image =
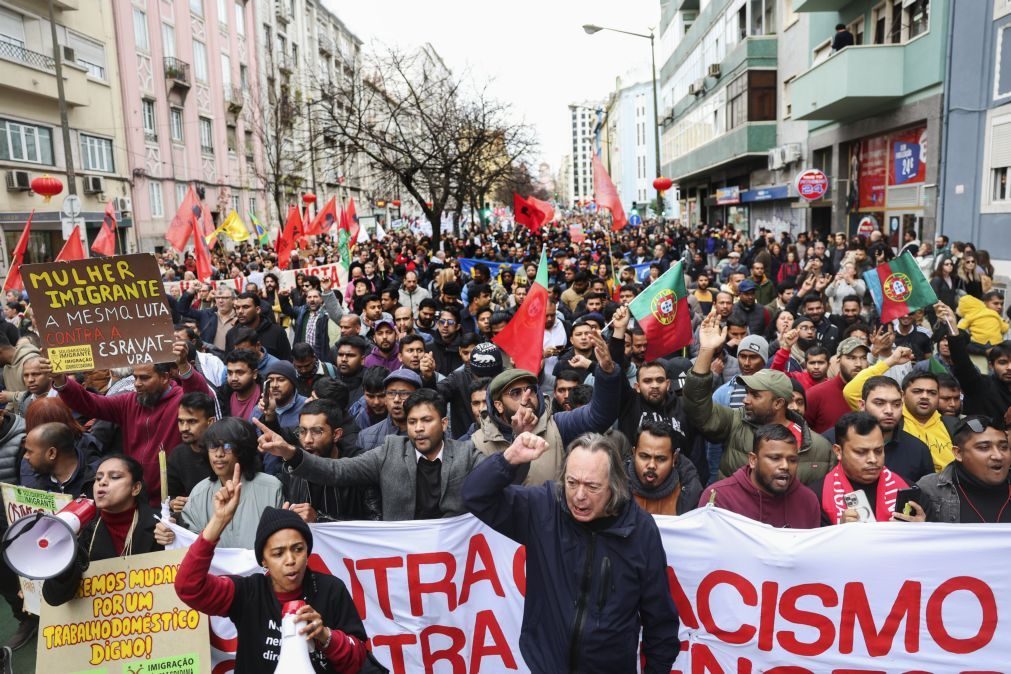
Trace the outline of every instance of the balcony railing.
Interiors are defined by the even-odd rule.
[[[190,68],[189,64],[174,57],[166,57],[164,60],[164,70],[166,79],[188,86],[190,83]]]
[[[55,73],[55,63],[53,58],[44,54],[29,50],[17,44],[8,41],[0,40],[0,58],[7,60],[17,61],[28,65]]]

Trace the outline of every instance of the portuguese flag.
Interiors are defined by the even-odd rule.
[[[549,300],[547,262],[546,254],[543,248],[534,283],[529,288],[524,301],[502,331],[492,341],[511,357],[516,368],[524,369],[537,375],[541,368],[546,318],[546,307]]]
[[[886,323],[936,303],[938,298],[910,253],[906,253],[863,274],[865,280],[880,316],[881,323]]]
[[[630,303],[629,308],[636,321],[642,328],[647,338],[645,358],[649,361],[666,356],[690,344],[692,339],[691,317],[688,306],[686,289],[684,279],[683,262],[679,261],[644,290]]]

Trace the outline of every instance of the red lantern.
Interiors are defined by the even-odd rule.
[[[392,206],[396,208],[399,208],[401,204],[401,201],[399,200],[395,200],[391,201]]]
[[[62,192],[63,188],[63,184],[58,179],[48,175],[44,175],[31,180],[31,187],[32,191],[43,196],[46,203],[50,202],[52,197]]]
[[[426,202],[426,204],[425,204],[428,209],[432,209],[433,207],[433,203],[431,202]]]
[[[307,205],[310,205],[316,202],[317,198],[315,194],[311,193],[305,193],[302,197],[303,202]]]
[[[660,176],[655,179],[652,184],[657,191],[665,191],[671,187],[674,181],[666,177]]]

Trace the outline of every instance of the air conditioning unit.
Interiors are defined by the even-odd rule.
[[[30,182],[30,175],[28,171],[13,170],[15,171],[8,171],[6,177],[6,185],[8,191],[27,191],[31,189]]]
[[[713,63],[708,66],[707,73],[708,77],[719,78],[721,75],[721,63]]]
[[[104,192],[104,182],[102,177],[98,176],[84,176],[84,192],[88,194],[96,194]]]
[[[75,50],[71,47],[64,45],[62,47],[62,61],[65,63],[76,63],[76,55]]]
[[[783,160],[783,155],[779,147],[769,150],[767,156],[768,170],[777,170],[783,168],[784,165]]]
[[[782,147],[783,153],[783,160],[785,164],[790,164],[799,161],[802,157],[802,146],[798,143],[791,143]]]
[[[113,209],[119,212],[132,212],[132,200],[128,197],[118,197],[113,199]]]
[[[688,95],[697,95],[698,91],[697,91],[695,83],[691,83],[688,87]]]

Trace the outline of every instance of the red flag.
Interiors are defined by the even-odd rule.
[[[30,237],[30,226],[34,212],[33,208],[29,215],[24,229],[16,245],[12,258],[12,263],[7,275],[3,288],[5,292],[12,289],[17,290],[24,290],[20,270]]]
[[[216,230],[209,208],[205,207],[202,207],[202,228],[204,237],[207,237],[213,234]]]
[[[592,161],[595,198],[599,206],[610,209],[612,220],[612,231],[618,231],[627,225],[627,220],[616,189],[599,157],[594,155]]]
[[[532,200],[523,197],[517,193],[514,193],[514,202],[513,207],[514,217],[517,224],[527,227],[531,232],[535,233],[539,232],[540,228],[544,221],[544,214]]]
[[[358,238],[360,229],[359,222],[353,198],[349,198],[348,204],[342,215],[342,220],[346,217],[346,228],[349,234],[349,246],[353,247],[356,243]]]
[[[340,217],[337,210],[336,202],[336,198],[332,197],[318,213],[311,223],[307,226],[305,231],[306,235],[319,235],[328,233],[333,225]]]
[[[290,264],[291,253],[294,249],[297,241],[302,237],[302,220],[297,206],[292,205],[289,209],[287,220],[278,238],[277,245],[278,262],[277,262],[279,269],[287,269]]]
[[[535,281],[530,286],[524,301],[504,329],[492,341],[512,357],[515,367],[529,371],[536,375],[540,372],[543,354],[543,339],[546,321],[546,307],[549,300],[547,285],[547,261],[546,254],[543,249]]]
[[[195,231],[199,233],[199,229],[192,226],[191,220],[200,221],[203,209],[194,189],[191,183],[184,198],[171,222],[165,238],[178,252],[183,252],[190,236]]]
[[[203,235],[200,230],[199,220],[194,217],[191,221],[192,234],[194,241],[194,252],[196,260],[197,272],[197,279],[202,282],[210,280],[213,271],[210,258],[210,253]]]
[[[92,253],[107,256],[111,256],[116,254],[116,232],[117,224],[115,212],[111,201],[106,204],[105,212],[101,229],[99,233],[91,247]]]
[[[527,200],[535,207],[544,215],[543,224],[551,223],[554,219],[555,215],[553,208],[550,203],[543,201],[531,196]]]
[[[84,252],[79,225],[75,225],[71,235],[65,243],[58,255],[56,256],[55,261],[67,261],[82,260],[87,257]]]

